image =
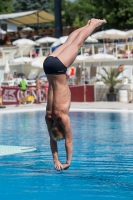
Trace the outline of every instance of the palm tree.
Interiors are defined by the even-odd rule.
[[[114,91],[114,87],[118,84],[124,83],[123,82],[126,77],[119,77],[119,76],[124,70],[123,68],[121,71],[117,70],[114,68],[110,68],[110,69],[109,73],[105,68],[101,68],[104,70],[105,74],[104,76],[102,73],[98,73],[101,77],[101,79],[97,79],[97,83],[99,81],[103,81],[103,83],[107,85],[108,87],[109,85],[109,91],[110,93],[114,93],[115,89]]]

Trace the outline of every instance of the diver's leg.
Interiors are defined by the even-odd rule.
[[[78,33],[87,27],[90,21],[89,20],[86,26],[85,24],[85,26],[78,29],[77,29],[70,34],[65,43],[60,46],[52,53],[49,55],[55,57],[62,52],[64,48],[65,48],[77,37]]]
[[[58,56],[57,54],[57,56],[62,63],[67,67],[68,67],[72,64],[76,57],[79,49],[81,48],[85,40],[95,29],[97,27],[103,24],[104,23],[106,23],[106,20],[103,20],[93,19],[89,22],[91,23],[87,26],[77,34],[76,38],[67,46],[62,51]]]

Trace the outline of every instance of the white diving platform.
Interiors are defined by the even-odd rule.
[[[33,147],[29,147],[15,146],[1,145],[0,146],[0,156],[10,155],[19,153],[23,153],[27,152],[36,151],[37,149]]]

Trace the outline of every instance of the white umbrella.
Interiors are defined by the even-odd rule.
[[[0,28],[0,34],[6,34],[6,31],[5,31]]]
[[[121,31],[116,29],[109,29],[111,30],[97,32],[97,33],[94,34],[90,37],[97,39],[106,39],[107,38],[115,40],[116,39],[120,39],[127,38],[127,35],[125,31]],[[104,45],[104,51],[106,52],[105,42]],[[117,44],[116,46],[116,53],[117,51]]]
[[[6,60],[5,68],[4,69],[4,73],[9,73],[10,71],[8,60]]]
[[[126,34],[126,32],[125,31],[121,31],[116,29],[111,29],[106,31],[105,32],[106,38],[115,39],[122,39],[127,37]]]
[[[11,29],[7,29],[7,32],[15,32],[15,31]]]
[[[50,43],[54,43],[57,39],[58,38],[50,37],[44,37],[35,41],[36,43],[41,44],[48,43],[46,44]]]
[[[29,27],[25,27],[21,30],[24,31],[33,31],[35,30]]]
[[[127,37],[129,37],[133,38],[133,30],[130,30],[126,32]]]
[[[32,40],[23,38],[24,39],[19,39],[14,41],[12,44],[15,45],[35,45],[37,44],[33,41]]]
[[[68,36],[64,36],[62,37],[61,37],[54,42],[51,47],[55,47],[60,45],[64,43],[65,43],[66,39],[67,41]]]
[[[104,35],[105,31],[100,31],[98,32],[97,32],[91,35],[91,38],[96,39],[104,39],[105,36]]]
[[[40,36],[36,35],[32,37],[35,39],[39,37]]]
[[[95,61],[101,62],[102,60],[102,62],[111,60],[115,60],[116,59],[114,55],[106,54],[102,53],[104,54],[101,53],[97,54],[96,54],[89,56],[88,55],[86,61],[89,62],[97,62]]]
[[[32,60],[32,58],[28,57],[20,57],[13,59],[8,62],[10,63],[30,63]]]
[[[105,31],[101,31],[94,34],[90,36],[93,38],[98,39],[104,39],[108,38],[113,39],[120,39],[127,38],[126,32],[125,31],[121,31],[116,29],[112,29]]]
[[[98,40],[89,36],[85,41],[86,42],[93,42],[91,43],[95,42],[98,42]]]
[[[43,63],[46,58],[45,56],[41,56],[43,57],[39,57],[32,59],[31,66],[41,68],[43,68]]]
[[[79,62],[82,62],[88,60],[88,57],[90,56],[82,55],[78,55],[75,60],[74,63],[77,62],[75,63]]]

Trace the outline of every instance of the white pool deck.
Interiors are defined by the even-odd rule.
[[[133,112],[133,103],[129,103],[115,102],[82,102],[84,103],[76,102],[72,102],[71,105],[70,112],[73,111],[80,111],[89,112],[93,111],[102,112]],[[7,113],[24,112],[44,111],[46,110],[46,103],[42,104],[30,104],[17,106],[15,105],[9,105],[5,107],[7,108],[0,108],[0,114]]]

